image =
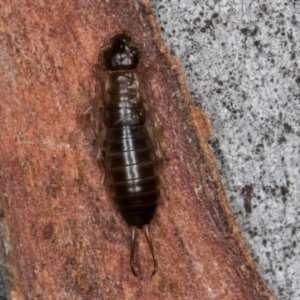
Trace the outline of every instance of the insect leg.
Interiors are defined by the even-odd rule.
[[[163,137],[163,128],[162,124],[161,119],[158,113],[155,109],[156,108],[152,108],[152,111],[154,123],[155,128],[157,132],[157,140],[158,138],[157,145],[157,155],[160,160],[168,160],[166,148],[166,146],[162,139]]]
[[[87,119],[91,114],[93,110],[93,106],[90,106],[84,111],[80,117],[79,125],[78,125],[77,129],[73,130],[69,135],[69,140],[72,141],[75,135],[76,135],[82,131],[83,131],[86,125],[87,121]]]
[[[146,95],[146,109],[148,112],[150,124],[151,132],[153,139],[155,150],[157,152],[159,152],[159,147],[158,143],[157,130],[156,130],[154,121],[153,116],[153,108],[150,102],[150,99],[148,86],[146,78],[145,70],[142,53],[140,56],[142,72],[143,81]]]
[[[169,200],[169,189],[163,177],[164,176],[160,176],[160,184],[161,188],[160,189],[167,200],[168,198]]]
[[[100,120],[103,113],[103,101],[100,101],[100,97],[101,75],[101,71],[100,67],[102,58],[103,48],[101,48],[98,57],[97,64],[93,66],[93,72],[96,78],[95,92],[95,96],[94,101],[92,112],[92,126],[94,133],[96,141],[95,149],[96,157],[96,161],[101,171],[100,186],[104,186],[105,178],[104,155],[104,148],[103,143],[106,131],[106,127],[102,125],[102,129],[100,131]]]
[[[79,128],[79,130],[83,130],[86,124],[87,120],[87,119],[91,114],[93,110],[93,106],[89,106],[91,107],[88,107],[80,117]]]
[[[101,69],[100,69],[102,57],[103,49],[100,49],[100,52],[99,52],[97,64],[93,67],[93,72],[94,72],[96,76],[95,95],[93,107],[93,113],[92,118],[93,116],[92,125],[95,136],[97,137],[99,133],[99,119],[100,111],[103,107],[103,103],[102,101],[100,105],[100,96],[101,76]]]
[[[95,157],[97,164],[99,167],[101,171],[100,186],[101,188],[104,184],[105,180],[105,176],[106,172],[104,164],[104,158],[105,152],[103,144],[105,133],[106,135],[106,127],[103,127],[96,138],[95,151],[96,155]]]

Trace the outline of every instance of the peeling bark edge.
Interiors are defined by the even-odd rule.
[[[276,299],[269,290],[258,271],[255,263],[249,252],[240,228],[236,222],[233,214],[228,202],[221,178],[216,165],[214,156],[208,145],[206,139],[212,135],[212,130],[210,122],[204,111],[194,106],[191,100],[187,86],[185,77],[181,68],[180,61],[171,55],[162,40],[159,29],[151,10],[148,0],[141,0],[141,10],[147,16],[145,16],[148,21],[149,26],[153,31],[153,40],[157,46],[161,54],[169,63],[177,78],[178,84],[178,88],[184,99],[185,103],[188,107],[189,115],[187,118],[187,122],[195,127],[197,134],[208,164],[209,169],[213,177],[214,182],[216,185],[218,197],[222,208],[231,230],[231,235],[227,237],[231,244],[236,244],[238,248],[240,248],[246,261],[261,279],[264,284],[263,289],[263,294],[271,300],[276,300]]]

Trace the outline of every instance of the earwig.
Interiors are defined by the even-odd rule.
[[[161,191],[160,190],[159,162],[162,152],[157,137],[157,133],[144,72],[141,52],[131,44],[130,37],[124,34],[117,34],[111,40],[111,44],[99,53],[97,68],[96,89],[96,94],[93,109],[93,126],[98,146],[98,161],[100,166],[103,161],[107,181],[109,185],[113,200],[118,210],[131,229],[131,240],[130,265],[133,275],[139,278],[135,270],[134,261],[136,238],[137,229],[143,229],[146,237],[153,260],[153,271],[151,277],[157,272],[157,260],[151,238],[149,225],[155,215]],[[100,100],[100,69],[105,72],[106,78],[105,83],[104,100],[101,109]],[[146,93],[147,103],[142,97],[139,88],[139,74],[142,74]]]

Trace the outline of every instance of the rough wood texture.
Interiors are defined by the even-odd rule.
[[[15,0],[3,7],[0,21],[1,107],[1,215],[5,235],[6,257],[8,264],[10,299],[200,299],[274,299],[265,286],[249,256],[239,230],[233,219],[210,151],[204,139],[210,134],[210,125],[204,113],[192,106],[178,62],[169,55],[162,44],[147,1],[94,1],[89,2],[71,1],[52,4],[47,2],[21,4]],[[71,144],[67,137],[77,126],[80,114],[90,105],[93,95],[95,82],[91,69],[97,58],[99,48],[109,41],[109,37],[120,31],[126,31],[142,47],[153,105],[160,113],[164,125],[169,161],[166,165],[163,175],[170,191],[170,200],[163,199],[152,225],[152,232],[159,263],[159,271],[151,280],[147,276],[151,273],[152,261],[144,236],[140,235],[137,251],[137,267],[144,276],[144,280],[138,281],[131,273],[129,267],[129,229],[114,208],[105,189],[99,190],[100,172],[93,159],[93,139],[90,128],[83,134],[79,134]]]

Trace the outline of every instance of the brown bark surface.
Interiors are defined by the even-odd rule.
[[[4,226],[7,278],[11,299],[226,299],[230,300],[274,299],[267,289],[247,251],[239,229],[232,216],[210,151],[205,140],[211,130],[206,115],[191,104],[179,63],[168,54],[162,43],[147,1],[116,0],[106,1],[28,1],[23,3],[13,0],[1,7],[0,26],[0,96],[0,123],[1,221]],[[137,269],[145,278],[139,281],[131,274],[129,266],[130,233],[128,227],[114,208],[106,188],[99,189],[100,171],[94,160],[93,138],[90,127],[75,137],[70,144],[68,137],[77,127],[80,115],[93,102],[95,81],[91,69],[96,62],[100,47],[108,43],[111,36],[120,31],[128,33],[143,52],[152,104],[160,114],[164,128],[164,140],[169,160],[164,167],[163,176],[169,188],[170,200],[162,200],[151,226],[159,267],[157,274],[151,280],[152,260],[144,235],[139,235],[136,260]]]

